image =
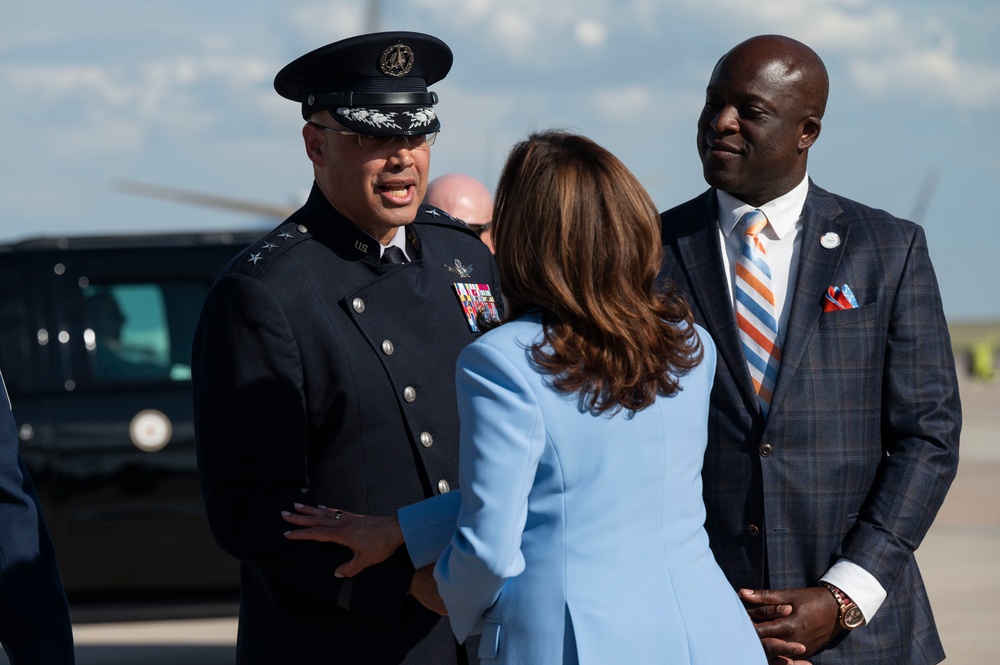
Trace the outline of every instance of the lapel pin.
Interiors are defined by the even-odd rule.
[[[833,249],[838,247],[841,242],[839,235],[837,233],[829,232],[822,235],[820,242],[821,246],[827,249]]]

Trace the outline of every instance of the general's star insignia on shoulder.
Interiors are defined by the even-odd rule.
[[[477,322],[477,318],[480,311],[484,311],[487,319],[498,321],[499,317],[495,301],[491,293],[489,284],[461,283],[454,283],[453,287],[460,300],[464,312],[466,316],[469,327],[472,332],[480,332]]]
[[[473,270],[473,265],[466,266],[465,267],[459,259],[455,259],[452,266],[444,265],[448,270],[464,278],[469,276]]]

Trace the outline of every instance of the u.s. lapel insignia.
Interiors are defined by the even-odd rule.
[[[460,277],[465,278],[469,276],[473,270],[473,265],[466,266],[465,267],[459,259],[455,259],[452,266],[444,265],[448,270],[456,274]]]
[[[480,332],[476,319],[480,312],[484,311],[486,319],[497,320],[499,317],[495,301],[491,293],[489,284],[461,283],[454,283],[453,287],[460,301],[471,332]]]
[[[356,240],[354,244],[354,248],[360,252],[364,254],[368,254],[368,245],[360,240]]]

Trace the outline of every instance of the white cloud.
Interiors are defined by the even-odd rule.
[[[574,27],[574,31],[577,42],[588,48],[597,48],[603,46],[608,38],[606,26],[602,23],[591,19],[583,18],[578,21]]]
[[[358,34],[366,31],[367,16],[365,8],[369,3],[340,0],[329,2],[301,3],[290,11],[289,19],[292,25],[302,34],[305,42],[314,43],[316,47]]]
[[[618,88],[606,88],[595,91],[593,102],[601,115],[615,122],[632,121],[648,118],[654,108],[654,92],[646,85],[629,85]]]
[[[859,58],[851,61],[850,72],[853,80],[863,89],[879,97],[904,95],[919,98],[924,105],[954,105],[970,108],[996,109],[1000,104],[1000,69],[960,61],[946,45],[886,55],[880,58]]]
[[[566,45],[574,43],[589,49],[606,48],[615,32],[632,32],[650,23],[637,18],[650,15],[656,5],[649,0],[543,0],[413,0],[419,12],[431,15],[431,24],[443,26],[443,31],[478,34],[487,48],[501,51],[509,58],[543,67],[567,56]]]
[[[504,43],[509,53],[529,53],[536,40],[536,23],[523,13],[513,9],[500,10],[491,25],[494,37]]]
[[[186,55],[151,60],[130,65],[71,64],[53,65],[8,65],[0,68],[0,80],[15,103],[37,114],[50,115],[66,108],[73,108],[73,114],[66,127],[82,134],[74,140],[57,144],[64,149],[96,149],[103,152],[134,147],[142,134],[141,125],[148,124],[160,131],[191,133],[205,128],[215,120],[220,106],[212,104],[213,99],[243,100],[236,105],[259,106],[261,83],[273,76],[273,66],[259,59],[214,54],[202,57]]]

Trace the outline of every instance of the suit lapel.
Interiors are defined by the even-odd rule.
[[[751,403],[758,403],[739,337],[735,314],[731,300],[727,276],[724,272],[719,237],[717,199],[714,190],[709,190],[698,203],[687,210],[684,215],[691,231],[677,237],[678,249],[687,273],[688,282],[692,296],[692,306],[697,308],[716,345],[719,357],[733,371],[733,380],[744,397]]]
[[[797,278],[791,302],[791,308],[782,348],[782,362],[771,407],[771,418],[775,414],[791,384],[811,337],[817,328],[822,310],[822,298],[828,287],[834,284],[835,275],[847,245],[850,227],[841,217],[842,209],[829,193],[817,187],[810,181],[808,194],[802,215],[803,223],[800,231],[801,245]],[[836,233],[840,240],[839,245],[831,250],[822,246],[819,239],[826,233]]]

